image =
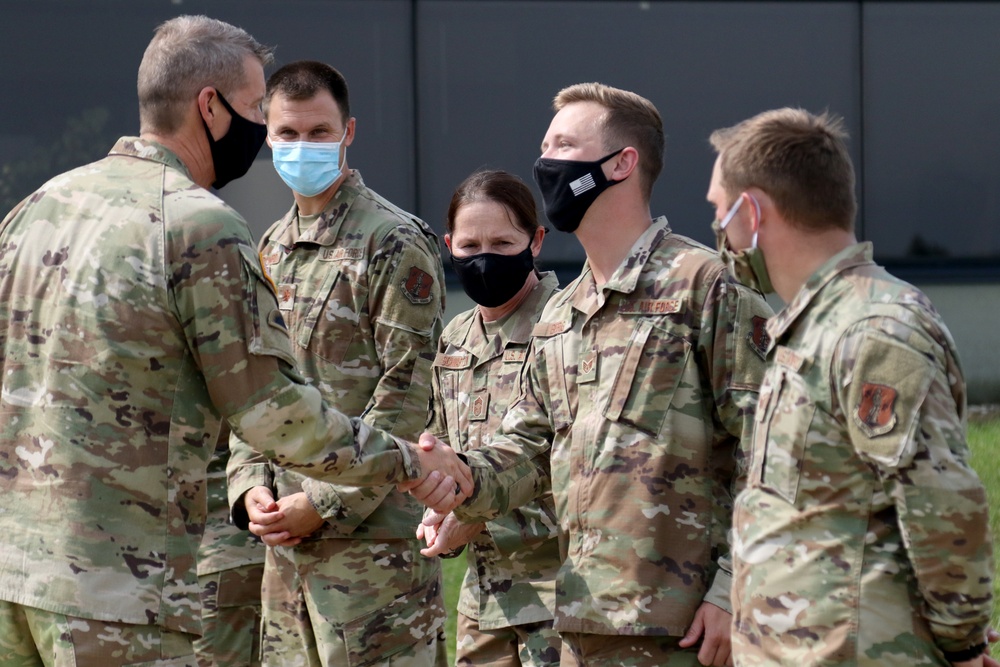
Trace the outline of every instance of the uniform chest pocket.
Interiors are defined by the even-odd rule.
[[[346,358],[364,357],[348,353],[359,332],[368,323],[367,291],[361,286],[354,283],[346,273],[331,267],[322,287],[304,303],[304,310],[296,336],[297,344],[326,361],[339,364]],[[370,364],[378,365],[378,359],[372,358]]]
[[[671,334],[648,319],[642,319],[635,328],[624,352],[604,414],[610,420],[627,424],[652,436],[659,435],[674,398],[678,385],[691,354],[691,345],[685,340]]]
[[[757,426],[754,440],[764,444],[760,451],[761,460],[755,463],[755,475],[759,469],[761,487],[772,491],[790,503],[795,503],[799,486],[808,431],[812,422],[816,407],[810,398],[806,385],[802,377],[793,371],[782,369],[771,387],[771,393],[761,421]]]

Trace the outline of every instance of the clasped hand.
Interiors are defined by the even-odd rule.
[[[400,491],[407,492],[423,504],[441,513],[447,513],[459,505],[472,494],[474,487],[473,477],[469,468],[457,455],[451,447],[428,433],[424,433],[410,449],[418,459],[422,478],[396,485]]]

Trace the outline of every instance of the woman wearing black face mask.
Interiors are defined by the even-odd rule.
[[[452,255],[452,264],[466,292],[478,305],[452,319],[441,336],[433,371],[433,414],[429,430],[460,452],[488,445],[516,391],[517,380],[525,360],[532,329],[558,284],[553,272],[539,274],[532,263],[541,248],[544,232],[537,222],[535,201],[529,189],[519,178],[502,171],[482,171],[469,176],[455,191],[448,211],[446,243]],[[548,494],[489,524],[461,525],[451,514],[435,527],[422,526],[419,533],[429,544],[423,555],[457,556],[466,544],[469,567],[459,598],[457,664],[522,665],[522,656],[529,665],[558,665],[561,642],[552,627],[556,573],[560,564],[552,496]]]

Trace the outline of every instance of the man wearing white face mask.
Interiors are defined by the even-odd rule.
[[[346,154],[355,137],[356,120],[350,116],[347,84],[338,70],[317,61],[297,61],[281,68],[268,80],[265,111],[275,170],[292,190],[295,202],[288,214],[269,229],[259,244],[264,266],[273,277],[300,371],[338,409],[403,438],[415,439],[425,424],[429,409],[431,370],[443,318],[444,282],[437,239],[425,223],[366,188],[359,172],[348,168]],[[281,665],[308,655],[308,664],[337,665],[357,663],[425,666],[443,665],[446,660],[439,562],[422,557],[414,533],[423,508],[393,486],[365,489],[312,482],[295,473],[272,466],[239,441],[234,441],[229,469],[229,498],[235,522],[262,537],[268,547],[262,593],[263,664]]]

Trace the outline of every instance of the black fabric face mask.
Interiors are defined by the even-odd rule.
[[[530,242],[525,250],[515,255],[506,255],[491,253],[483,253],[462,258],[451,256],[452,265],[466,293],[479,305],[490,308],[501,306],[512,298],[523,287],[528,276],[534,268]]]
[[[585,161],[563,160],[540,158],[536,160],[533,171],[534,179],[542,195],[545,215],[557,230],[564,232],[575,232],[588,209],[603,191],[622,181],[608,181],[600,165],[622,152],[623,148],[595,161]]]
[[[212,185],[219,190],[228,183],[245,175],[252,165],[266,138],[267,130],[266,125],[253,122],[243,117],[233,109],[220,92],[216,91],[217,96],[231,116],[231,122],[227,133],[218,140],[214,140],[208,126],[203,122],[208,138],[215,171],[215,180]]]

